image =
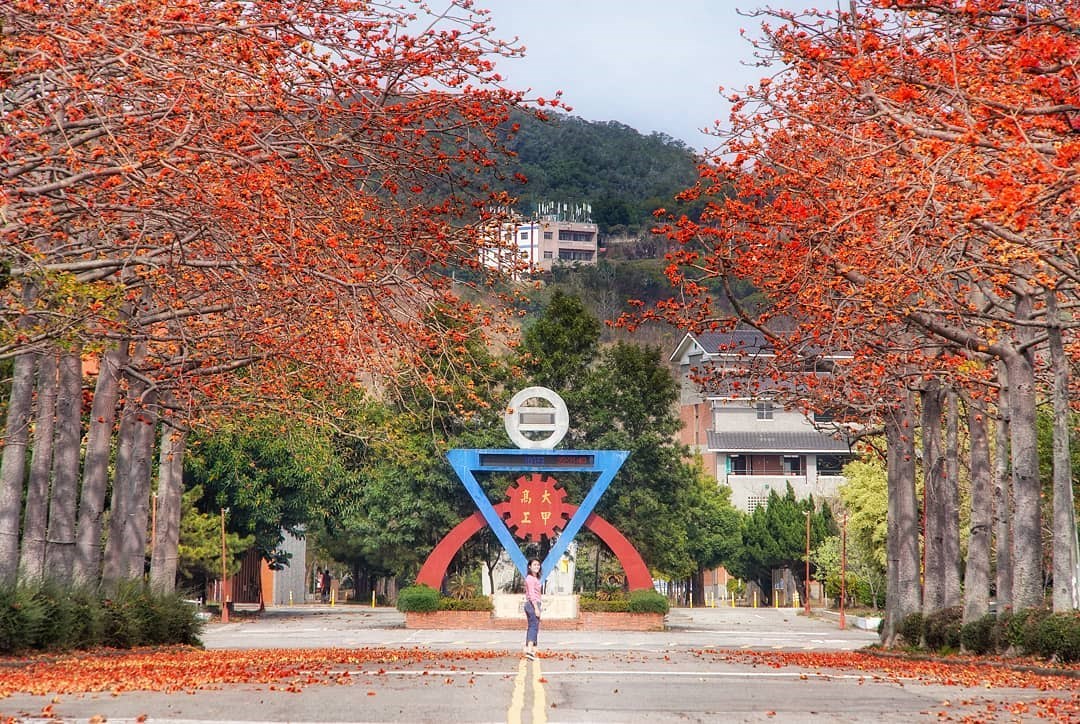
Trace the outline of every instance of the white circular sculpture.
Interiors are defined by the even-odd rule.
[[[553,449],[563,438],[568,430],[569,422],[568,409],[563,399],[555,392],[545,387],[536,386],[523,389],[514,395],[504,413],[504,425],[511,440],[521,449]],[[539,402],[548,404],[534,404]]]

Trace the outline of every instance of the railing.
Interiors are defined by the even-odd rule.
[[[765,475],[728,473],[726,477],[728,484],[739,483],[747,485],[754,485],[767,486],[771,488],[777,488],[779,485],[779,490],[783,491],[783,486],[790,481],[793,487],[806,486],[808,478],[804,475],[791,475],[779,474]]]

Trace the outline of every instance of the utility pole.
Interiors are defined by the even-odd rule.
[[[810,540],[811,510],[805,511],[806,523],[806,550],[805,573],[805,613],[809,616],[811,612],[810,595]]]

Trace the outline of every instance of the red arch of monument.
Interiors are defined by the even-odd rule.
[[[437,589],[441,588],[443,578],[453,558],[468,539],[485,526],[486,522],[481,512],[477,512],[456,526],[438,543],[426,560],[416,578],[416,582]],[[613,551],[623,568],[630,590],[653,589],[653,583],[650,573],[636,548],[612,525],[594,513],[586,519],[584,525],[595,533]],[[503,502],[492,507],[501,516],[509,511],[510,503]],[[565,504],[564,509],[572,517],[577,510],[577,506]]]

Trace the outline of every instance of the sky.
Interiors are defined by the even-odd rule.
[[[755,49],[740,34],[740,29],[757,38],[762,19],[739,15],[767,5],[775,8],[802,9],[812,6],[814,0],[476,0],[476,6],[490,9],[496,36],[507,40],[515,36],[526,46],[526,58],[498,60],[497,68],[512,89],[532,88],[532,96],[551,97],[559,89],[574,115],[592,121],[617,121],[646,134],[663,132],[699,151],[719,145],[700,131],[728,116],[728,106],[718,90],[721,85],[730,92],[754,83],[772,71],[752,67]]]

